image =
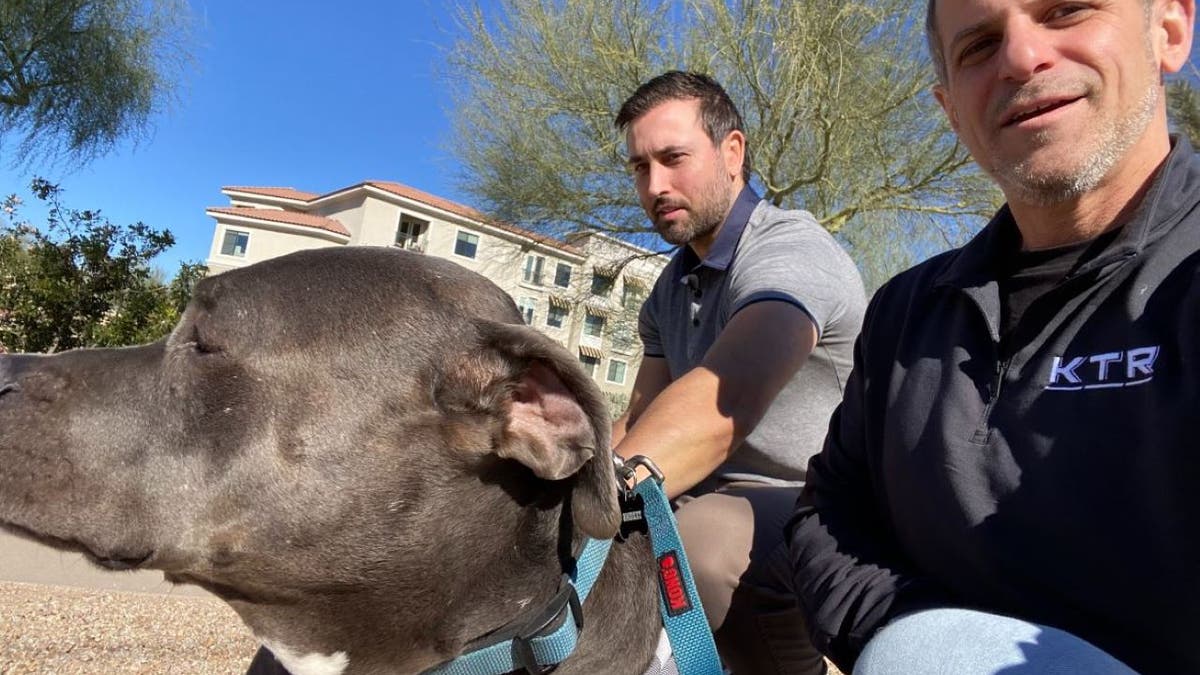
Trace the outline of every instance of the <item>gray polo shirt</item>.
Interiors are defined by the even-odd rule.
[[[866,303],[865,294],[856,266],[837,242],[805,211],[779,209],[762,200],[748,187],[741,192],[705,259],[700,261],[690,247],[682,246],[657,280],[639,315],[639,331],[647,357],[665,357],[673,380],[699,364],[723,328],[738,311],[755,302],[776,301],[797,305],[813,321],[820,337],[808,361],[778,395],[756,427],[714,475],[729,480],[750,480],[781,484],[802,484],[809,458],[821,449],[831,412],[841,399],[843,387],[852,365],[853,344],[859,332]]]

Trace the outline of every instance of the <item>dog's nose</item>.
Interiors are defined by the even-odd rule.
[[[11,371],[13,370],[10,364],[11,357],[0,354],[0,398],[16,389],[15,388],[15,374]]]
[[[19,390],[21,377],[38,358],[37,356],[25,355],[12,355],[0,354],[0,397]]]
[[[16,357],[0,354],[0,397],[12,391],[16,388],[15,380],[16,382]]]

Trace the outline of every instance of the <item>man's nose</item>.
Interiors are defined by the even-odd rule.
[[[1000,77],[1004,79],[1021,82],[1028,80],[1036,74],[1052,66],[1056,58],[1056,53],[1049,30],[1027,17],[1021,16],[1010,21],[1006,28],[998,53]]]
[[[655,196],[666,193],[669,189],[669,173],[665,167],[652,161],[646,169],[646,187],[648,194]]]

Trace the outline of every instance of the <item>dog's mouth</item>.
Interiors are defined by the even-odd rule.
[[[149,549],[128,549],[118,548],[102,551],[96,547],[80,540],[68,539],[40,533],[16,524],[0,521],[0,527],[17,535],[59,550],[81,553],[92,563],[104,569],[114,571],[127,571],[139,569],[147,565],[154,556],[154,551]]]
[[[115,556],[102,556],[85,551],[85,555],[95,564],[103,568],[114,571],[126,571],[138,569],[147,563],[153,556],[153,552],[149,551],[144,553],[129,555],[122,554]]]

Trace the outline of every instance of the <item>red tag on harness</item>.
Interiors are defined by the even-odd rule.
[[[691,610],[692,606],[684,577],[679,565],[678,557],[675,551],[667,551],[658,557],[658,576],[661,594],[669,616],[678,616]]]

